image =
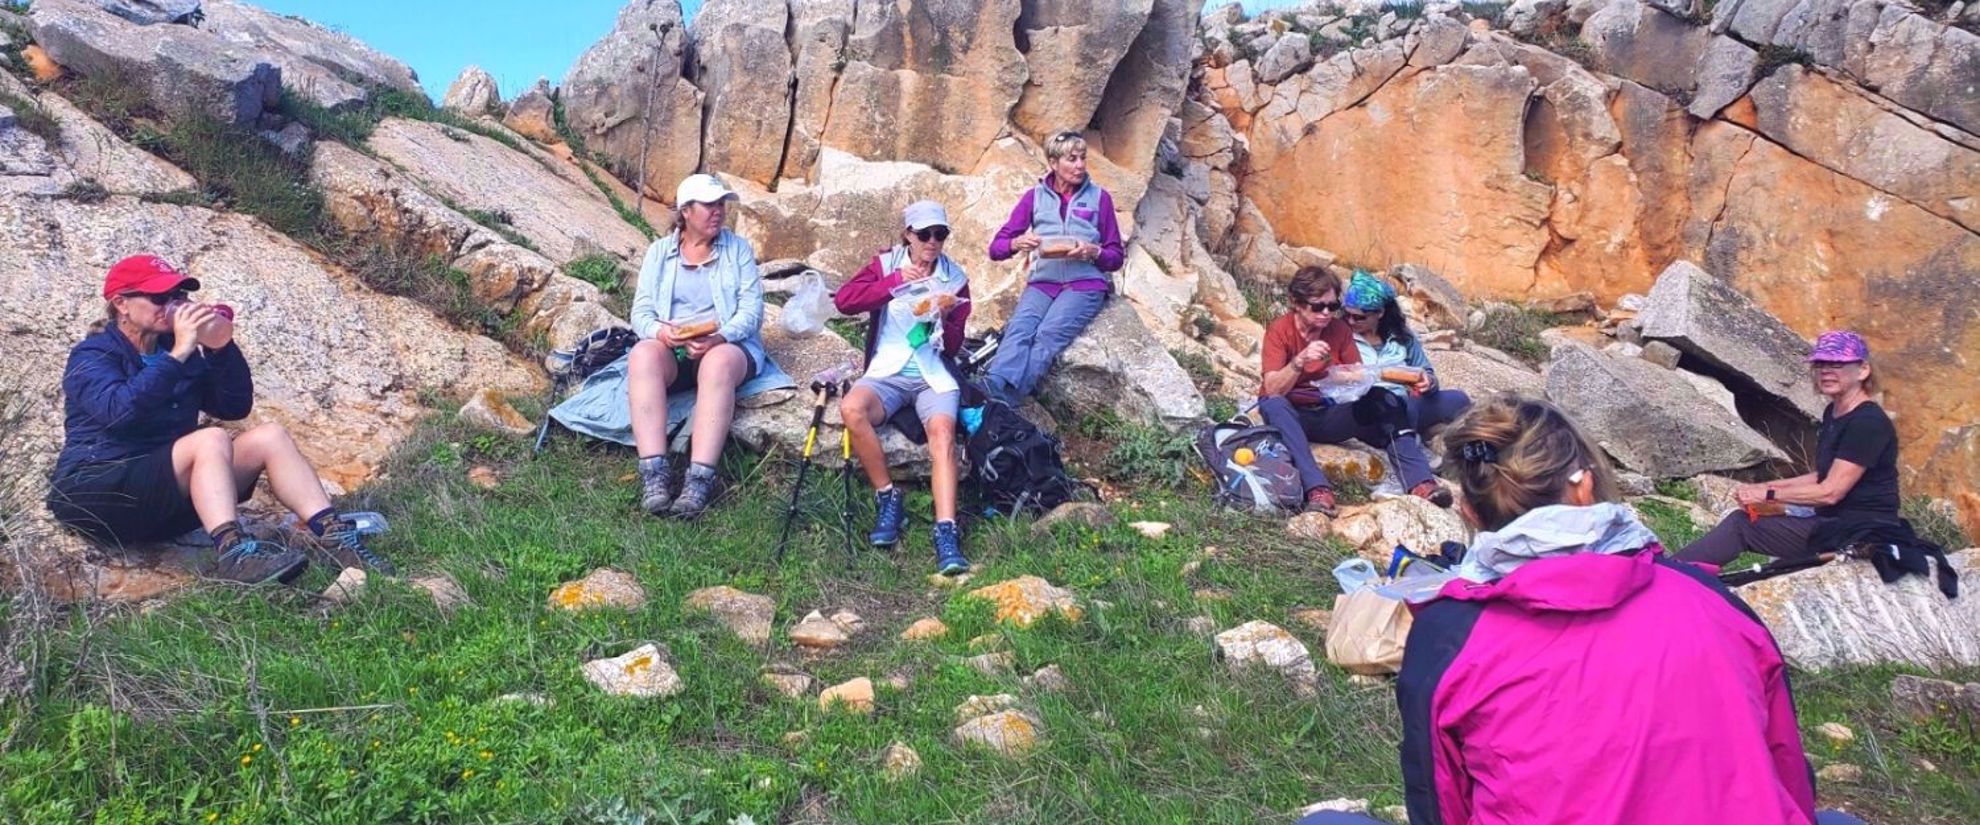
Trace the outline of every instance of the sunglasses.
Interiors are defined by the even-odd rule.
[[[190,292],[186,290],[175,290],[170,292],[158,293],[149,293],[135,292],[123,293],[124,297],[133,297],[142,298],[157,306],[166,306],[174,301],[189,300]]]
[[[1338,301],[1330,302],[1314,302],[1303,302],[1297,305],[1313,313],[1336,313],[1341,311],[1343,307],[1342,303]]]
[[[1833,373],[1842,373],[1861,365],[1862,361],[1851,361],[1847,362],[1813,362],[1808,366],[1812,372]]]
[[[1380,317],[1378,313],[1345,312],[1342,317],[1349,322],[1361,322]]]
[[[936,226],[913,230],[914,235],[923,242],[944,242],[950,237],[950,229],[946,226]]]

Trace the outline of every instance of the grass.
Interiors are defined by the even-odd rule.
[[[337,254],[344,264],[368,286],[385,294],[408,297],[432,309],[452,325],[493,338],[515,350],[527,354],[540,354],[541,344],[522,334],[518,318],[496,311],[474,295],[467,273],[450,267],[439,256],[410,254],[385,247],[350,245]]]
[[[583,139],[569,123],[560,95],[553,97],[553,125],[558,135],[572,151],[578,165],[585,175],[599,190],[622,219],[640,231],[650,240],[660,234],[638,209],[627,205],[593,168],[593,164],[609,166],[607,159],[596,156],[588,149]],[[642,193],[635,192],[635,198],[640,197]]]
[[[1188,374],[1199,392],[1207,394],[1220,390],[1223,383],[1223,377],[1213,362],[1206,356],[1197,353],[1171,349],[1170,353],[1179,366]]]
[[[1529,307],[1506,305],[1496,305],[1487,309],[1482,323],[1470,331],[1472,339],[1483,345],[1506,352],[1533,366],[1540,366],[1549,355],[1549,349],[1540,337],[1540,333],[1549,328],[1560,325],[1562,320],[1559,316]]]
[[[99,182],[92,178],[82,177],[65,186],[55,197],[87,204],[96,204],[108,199],[110,192]]]
[[[13,112],[18,126],[52,144],[59,144],[61,137],[60,123],[37,102],[0,90],[0,104]]]
[[[598,254],[574,259],[564,265],[563,270],[566,274],[597,286],[605,296],[607,306],[619,317],[628,317],[631,298],[630,291],[627,287],[625,275],[617,258],[606,254]]]
[[[1659,495],[1695,503],[1700,501],[1701,493],[1696,483],[1690,479],[1657,479],[1654,483],[1655,492]]]
[[[439,421],[404,446],[374,485],[348,504],[389,513],[395,527],[377,546],[408,568],[451,575],[474,600],[450,615],[401,582],[376,579],[352,605],[321,615],[313,595],[331,576],[312,570],[293,592],[202,585],[153,609],[76,613],[50,637],[39,705],[0,710],[20,733],[0,757],[0,800],[16,822],[634,822],[641,821],[1028,822],[1285,822],[1305,803],[1342,796],[1399,805],[1398,719],[1388,687],[1357,687],[1323,664],[1317,698],[1299,699],[1274,675],[1229,673],[1213,664],[1209,640],[1185,629],[1189,616],[1207,615],[1219,629],[1260,618],[1288,627],[1317,649],[1319,638],[1286,619],[1291,610],[1332,603],[1331,567],[1347,550],[1290,541],[1279,520],[1208,508],[1195,489],[1148,488],[1112,508],[1124,519],[1170,521],[1179,529],[1152,541],[1123,526],[1034,534],[1025,523],[979,522],[967,527],[979,585],[1033,573],[1076,591],[1088,611],[1079,623],[1049,620],[1022,632],[993,625],[988,604],[929,590],[926,542],[918,531],[899,554],[864,551],[849,565],[828,516],[805,523],[781,569],[769,563],[792,458],[729,456],[737,493],[693,527],[636,514],[631,452],[560,437],[533,461],[524,443]],[[1866,766],[1874,781],[1839,791],[1871,821],[1968,822],[1980,808],[1980,768],[1970,741],[1893,716],[1877,702],[1894,671],[1841,671],[1797,683],[1809,750]],[[1041,751],[1013,761],[950,745],[953,709],[971,695],[1011,692],[1044,721]],[[667,700],[610,699],[581,680],[578,664],[650,641],[664,646],[687,689]],[[856,676],[908,675],[906,690],[881,685],[872,717],[821,713],[813,700],[786,700],[757,686],[763,665],[796,666],[827,686]],[[768,649],[748,648],[711,620],[682,610],[685,593],[723,583],[773,597],[779,632]],[[650,596],[639,610],[565,614],[543,606],[553,587],[606,564],[635,574]],[[780,632],[810,609],[858,611],[870,625],[846,650],[801,659]],[[1053,663],[1071,680],[1068,692],[1044,693],[957,664],[982,634],[999,638],[1023,674]],[[925,762],[917,779],[896,784],[883,780],[878,755],[894,740],[913,746]],[[920,616],[940,616],[951,632],[934,643],[898,643],[894,635]],[[1858,744],[1831,750],[1812,729],[1834,719],[1854,726]],[[836,484],[813,484],[804,511],[835,513]],[[466,470],[486,464],[503,478],[491,491],[467,483]],[[498,701],[513,691],[541,694],[552,706]],[[1193,600],[1201,588],[1228,592],[1224,600]],[[1910,767],[1930,755],[1938,774]],[[1197,568],[1206,543],[1222,549]]]
[[[512,216],[504,210],[484,210],[467,207],[443,195],[435,196],[446,206],[479,225],[492,231],[513,245],[535,252],[541,252],[533,242],[514,227]]]
[[[1901,505],[1901,514],[1913,527],[1920,537],[1939,545],[1949,553],[1970,547],[1976,546],[1975,537],[1968,536],[1956,520],[1945,512],[1934,507],[1929,496],[1913,496],[1904,500]]]
[[[396,117],[430,122],[482,136],[522,152],[522,144],[511,134],[448,110],[436,107],[424,94],[386,86],[369,86],[366,103],[348,110],[328,110],[301,95],[284,88],[278,111],[303,123],[319,139],[333,140],[363,151],[365,142],[385,118]]]
[[[1246,299],[1246,316],[1261,325],[1268,325],[1280,315],[1287,311],[1288,306],[1283,295],[1284,290],[1278,286],[1246,278],[1237,279],[1240,294]]]
[[[1670,553],[1686,546],[1703,535],[1705,531],[1695,524],[1689,514],[1682,509],[1654,500],[1637,500],[1635,505],[1643,517],[1646,526],[1655,534]]]

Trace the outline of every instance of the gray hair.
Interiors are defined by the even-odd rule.
[[[1054,134],[1044,142],[1044,150],[1048,163],[1054,163],[1066,155],[1076,150],[1083,153],[1087,151],[1087,144],[1080,132],[1073,130],[1064,130]]]

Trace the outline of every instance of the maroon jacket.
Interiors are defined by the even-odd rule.
[[[839,312],[846,315],[869,314],[864,357],[867,361],[871,360],[880,332],[881,312],[892,298],[891,290],[902,284],[903,280],[897,271],[883,273],[881,257],[888,250],[881,250],[854,277],[839,288],[834,295],[834,304]],[[942,319],[943,334],[941,352],[946,362],[954,358],[964,342],[965,325],[971,309],[969,286],[965,285],[956,293],[961,300]]]

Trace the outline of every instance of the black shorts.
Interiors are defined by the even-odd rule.
[[[685,348],[677,347],[672,354],[675,359],[677,374],[665,389],[669,394],[690,391],[696,389],[701,359],[687,357]],[[754,359],[747,350],[742,351],[747,366],[742,382],[746,382],[757,375],[758,368]]]
[[[172,462],[172,444],[165,444],[139,456],[85,465],[54,481],[46,502],[56,520],[102,544],[118,547],[168,540],[202,526],[189,495],[180,491]],[[239,501],[245,502],[254,491],[251,484],[239,491]]]

